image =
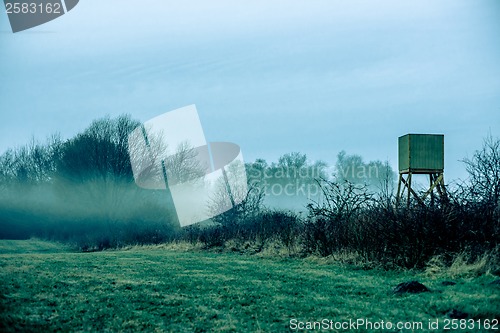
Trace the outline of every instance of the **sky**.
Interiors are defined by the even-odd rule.
[[[82,0],[75,8],[60,18],[23,32],[12,33],[5,10],[0,13],[0,152],[26,144],[32,137],[42,140],[54,133],[70,138],[87,127],[93,119],[126,113],[143,122],[165,112],[196,103],[207,141],[231,141],[240,145],[246,162],[261,158],[274,162],[283,154],[295,151],[306,153],[310,160],[324,160],[333,165],[340,150],[363,156],[365,160],[388,160],[397,171],[397,138],[408,133],[445,134],[445,179],[466,178],[462,158],[471,156],[487,135],[500,136],[500,0],[432,0],[411,1],[399,0],[365,1],[351,0],[254,0],[174,1]]]

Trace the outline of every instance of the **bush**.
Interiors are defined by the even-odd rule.
[[[305,251],[309,253],[318,253],[323,256],[328,256],[341,249],[353,247],[357,236],[353,227],[362,212],[370,207],[373,201],[373,197],[368,191],[366,186],[354,184],[346,180],[339,182],[322,179],[317,181],[323,193],[322,201],[313,203],[308,206],[309,214],[309,218],[304,231],[304,243]]]

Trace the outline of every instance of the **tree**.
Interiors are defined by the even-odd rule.
[[[366,167],[365,163],[360,155],[347,155],[346,151],[341,151],[337,156],[337,161],[335,167],[335,175],[337,179],[344,181],[348,181],[352,183],[362,183],[367,179]]]
[[[131,119],[128,115],[123,115],[113,119],[107,117],[93,121],[89,127],[74,138],[64,143],[57,170],[58,178],[58,192],[67,202],[71,202],[72,207],[88,214],[93,213],[111,220],[123,215],[123,211],[137,193],[135,186],[128,151],[128,136],[131,131],[141,124]]]
[[[472,158],[465,158],[463,161],[469,174],[469,188],[470,194],[475,201],[482,202],[487,205],[495,208],[499,205],[500,193],[500,139],[494,139],[490,133],[484,141],[482,149],[475,152]]]
[[[297,152],[291,152],[293,153],[288,153],[281,156],[278,160],[278,167],[283,168],[289,170],[299,170],[305,166],[306,164],[307,158],[306,154],[301,154]]]
[[[202,177],[206,174],[205,170],[207,166],[203,165],[199,158],[199,152],[187,142],[181,142],[175,151],[175,153],[167,157],[164,162],[168,177],[169,184],[173,184],[182,183],[195,180]]]
[[[120,116],[114,120],[108,117],[93,121],[91,125],[82,133],[78,135],[64,144],[61,158],[58,169],[60,175],[66,179],[76,183],[84,183],[90,181],[119,181],[131,182],[133,178],[128,151],[128,136],[131,131],[141,124],[131,119],[130,116]]]
[[[360,155],[349,155],[344,151],[342,151],[337,155],[336,170],[334,175],[337,180],[346,181],[356,184],[364,184],[368,186],[370,191],[374,192],[378,192],[383,196],[387,197],[390,192],[394,190],[394,186],[396,179],[396,174],[392,169],[387,161],[385,163],[381,161],[377,160],[366,163]]]
[[[479,240],[483,245],[492,244],[498,244],[498,240],[500,236],[500,139],[494,138],[490,134],[484,141],[482,149],[475,152],[472,158],[466,158],[463,161],[469,174],[469,182],[460,187],[458,192],[455,196],[458,205],[461,209],[461,215],[468,216],[466,225],[468,230],[464,230],[467,237],[475,240]]]
[[[59,135],[53,135],[47,139],[45,143],[37,142],[34,138],[26,145],[14,150],[10,149],[0,157],[0,181],[4,186],[8,184],[23,185],[34,185],[49,182],[52,178],[56,170],[57,162],[61,153],[62,142]]]

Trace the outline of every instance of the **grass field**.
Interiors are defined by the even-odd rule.
[[[490,283],[498,278],[490,274],[449,276],[445,273],[434,274],[360,269],[354,266],[341,265],[317,259],[266,258],[247,255],[193,251],[178,251],[157,247],[87,253],[72,253],[62,246],[38,241],[0,241],[0,332],[113,331],[196,332],[214,331],[231,332],[281,332],[294,331],[293,319],[304,322],[331,320],[335,322],[363,319],[373,322],[422,322],[423,328],[414,331],[428,331],[428,321],[439,319],[440,328],[432,332],[444,331],[446,314],[454,309],[468,314],[468,319],[475,319],[475,331],[483,319],[500,318],[500,287]],[[396,295],[391,291],[398,283],[417,279],[432,290],[426,293]],[[376,331],[363,326],[351,331]],[[411,332],[394,328],[382,332]],[[442,281],[454,281],[455,285],[444,286]]]

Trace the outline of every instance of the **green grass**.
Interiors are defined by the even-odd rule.
[[[31,239],[27,241],[11,240],[0,240],[0,255],[7,254],[16,254],[39,253],[55,253],[66,252],[70,251],[70,247],[60,243],[53,242],[49,242],[36,239]]]
[[[34,331],[108,331],[203,332],[207,331],[266,332],[290,332],[290,320],[313,321],[328,319],[339,321],[362,318],[372,321],[422,321],[425,328],[429,319],[444,319],[448,310],[455,309],[468,313],[474,319],[491,319],[500,317],[500,287],[489,284],[496,278],[490,275],[454,278],[456,285],[443,287],[440,283],[450,277],[422,273],[373,270],[364,270],[351,266],[322,263],[316,260],[265,258],[227,253],[185,252],[154,248],[135,248],[124,251],[110,251],[87,253],[21,253],[23,249],[33,252],[38,246],[43,250],[49,245],[27,245],[30,241],[0,242],[0,332]],[[418,279],[432,290],[428,293],[399,295],[392,294],[392,288],[402,282]]]

